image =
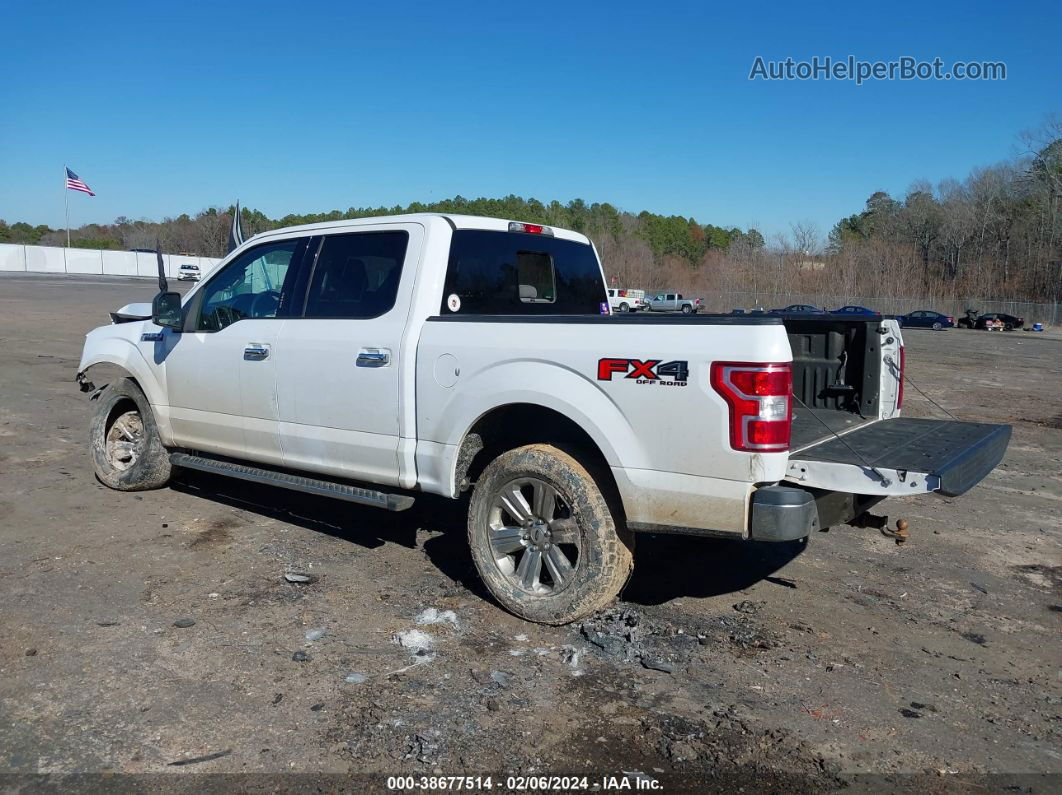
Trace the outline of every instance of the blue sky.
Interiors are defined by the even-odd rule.
[[[0,87],[0,218],[63,225],[62,165],[67,162],[99,195],[70,194],[72,224],[174,215],[239,200],[270,215],[513,193],[543,199],[609,201],[625,209],[679,214],[724,226],[756,226],[769,235],[809,219],[825,233],[838,218],[859,210],[868,195],[879,188],[901,195],[916,178],[935,182],[1015,155],[1019,133],[1062,111],[1062,3],[773,4],[641,3],[429,3],[361,4],[349,2],[73,3],[7,1]],[[846,57],[869,60],[901,58],[1006,61],[1009,79],[998,82],[766,82],[747,79],[754,59]]]

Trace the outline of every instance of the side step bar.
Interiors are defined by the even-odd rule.
[[[311,494],[339,499],[392,511],[404,511],[413,505],[415,499],[411,496],[392,494],[331,481],[312,478],[184,453],[175,452],[170,455],[170,461],[174,466],[227,476],[251,482],[279,487]]]

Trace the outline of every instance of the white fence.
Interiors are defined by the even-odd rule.
[[[23,272],[138,277],[157,277],[157,259],[155,253],[52,247],[5,244],[0,244],[0,272]],[[198,266],[203,277],[210,272],[221,260],[213,258],[170,254],[162,254],[167,277],[176,277],[182,264],[193,264]]]

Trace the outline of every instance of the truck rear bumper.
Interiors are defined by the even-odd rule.
[[[865,513],[885,497],[780,485],[762,487],[754,492],[750,500],[749,521],[749,540],[783,542],[805,538],[813,532],[849,522]]]
[[[758,489],[752,496],[750,505],[749,536],[750,540],[781,542],[804,538],[820,528],[818,512],[815,497],[810,491],[798,488],[782,486],[771,486]]]

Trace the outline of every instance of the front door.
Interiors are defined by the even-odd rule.
[[[184,332],[166,331],[163,341],[164,366],[172,431],[177,446],[270,463],[283,463],[278,434],[275,388],[275,344],[286,315],[296,263],[305,245],[305,238],[258,245],[233,260],[211,277],[189,300]]]
[[[401,422],[403,342],[416,268],[415,255],[421,250],[422,226],[408,223],[361,227],[358,231],[325,235],[315,256],[307,256],[309,273],[302,315],[286,321],[277,342],[276,368],[281,443],[286,466],[388,485],[399,483],[399,441]]]

